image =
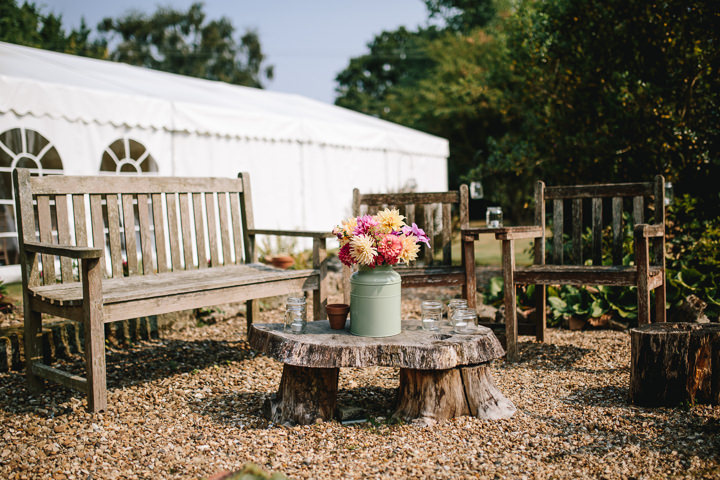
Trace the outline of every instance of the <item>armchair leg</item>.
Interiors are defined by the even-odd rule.
[[[666,322],[666,287],[664,283],[655,289],[655,315],[656,313],[655,322]]]
[[[502,240],[502,263],[504,283],[505,328],[506,330],[506,358],[508,362],[516,362],[519,357],[518,353],[517,338],[516,296],[514,278],[515,259],[514,254],[514,244],[513,240]]]
[[[31,310],[26,296],[24,315],[24,335],[25,357],[26,377],[28,384],[29,390],[33,392],[38,392],[42,391],[44,386],[42,378],[34,374],[32,370],[33,363],[41,360],[42,348],[40,335],[42,328],[42,314]]]
[[[475,265],[474,238],[463,238],[462,259],[462,263],[465,267],[465,282],[463,286],[463,297],[467,300],[469,309],[476,309],[476,294],[477,290]]]
[[[313,320],[322,320],[327,319],[326,306],[327,308],[327,294],[328,290],[327,283],[327,264],[326,260],[327,254],[325,238],[315,238],[313,242],[313,268],[320,271],[320,276],[317,289],[313,293]]]
[[[541,342],[545,342],[546,328],[547,323],[546,320],[546,311],[545,307],[546,303],[546,286],[537,284],[535,289],[536,317],[536,341]]]

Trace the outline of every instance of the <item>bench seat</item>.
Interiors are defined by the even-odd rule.
[[[258,263],[184,271],[168,272],[150,275],[104,279],[102,283],[102,302],[104,306],[104,323],[126,319],[175,311],[179,308],[199,308],[218,301],[222,303],[238,302],[257,297],[257,293],[249,289],[254,286],[264,296],[282,295],[295,291],[316,289],[319,281],[319,272],[314,270],[281,270]],[[82,282],[67,283],[32,287],[29,291],[35,307],[41,304],[64,308],[81,307],[83,302]]]

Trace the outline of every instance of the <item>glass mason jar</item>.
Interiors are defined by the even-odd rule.
[[[468,308],[467,299],[451,299],[447,305],[447,320],[446,325],[453,325],[452,320],[453,315],[456,309],[461,308]]]
[[[303,310],[303,314],[304,318],[307,318],[306,313],[307,313],[306,298],[303,296],[291,296],[287,298],[286,307],[292,305],[301,306]]]
[[[442,303],[438,301],[423,301],[421,305],[421,321],[423,330],[434,331],[438,330],[442,315]]]
[[[476,323],[477,315],[474,310],[465,308],[461,309],[459,308],[454,311],[452,319],[453,327],[453,332],[462,334],[474,332],[476,329]]]
[[[286,332],[298,334],[304,333],[306,328],[307,323],[304,311],[304,306],[287,304],[286,309],[284,323],[284,331]]]
[[[486,208],[486,223],[487,227],[492,228],[498,228],[503,226],[503,215],[502,208],[498,206],[492,206]]]

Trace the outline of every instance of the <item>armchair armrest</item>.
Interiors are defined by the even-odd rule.
[[[495,232],[496,239],[501,240],[528,239],[543,237],[544,232],[543,227],[535,225],[533,226],[502,227]]]
[[[97,259],[102,257],[103,253],[102,249],[89,247],[84,247],[52,244],[40,242],[24,242],[24,247],[26,251],[43,254],[63,256],[78,259]]]
[[[497,240],[505,240],[542,237],[543,233],[543,228],[539,226],[533,226],[489,227],[467,228],[461,229],[461,236],[466,240],[477,239],[479,234],[495,234]]]
[[[300,237],[323,238],[333,238],[336,236],[330,232],[324,231],[304,231],[288,230],[266,229],[248,229],[248,233],[252,235],[258,234],[265,235],[274,235],[281,236]]]
[[[637,224],[634,229],[634,234],[636,238],[661,237],[665,236],[665,230],[663,224]]]

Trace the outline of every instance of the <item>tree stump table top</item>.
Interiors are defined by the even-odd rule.
[[[441,326],[439,331],[426,331],[421,329],[418,321],[403,320],[401,334],[389,337],[364,337],[352,335],[348,330],[331,330],[328,321],[308,322],[306,333],[296,334],[283,331],[283,324],[253,324],[249,333],[249,342],[251,347],[288,365],[316,368],[364,367],[381,366],[423,370],[443,370],[465,365],[481,364],[502,357],[505,353],[499,341],[488,327],[478,327],[475,332],[467,334],[454,334],[450,326]]]
[[[307,424],[336,417],[338,373],[341,367],[362,367],[379,366],[399,368],[400,378],[395,411],[392,417],[425,425],[462,415],[470,415],[487,419],[508,418],[514,414],[515,406],[495,386],[488,367],[489,362],[504,355],[504,350],[490,329],[481,326],[474,333],[456,334],[447,325],[432,333],[422,330],[416,321],[403,321],[401,334],[378,338],[354,336],[348,330],[331,330],[327,321],[317,321],[308,323],[306,334],[284,333],[282,324],[254,324],[249,331],[249,343],[253,348],[284,363],[283,372],[278,392],[265,402],[265,414],[271,421],[286,424]]]

